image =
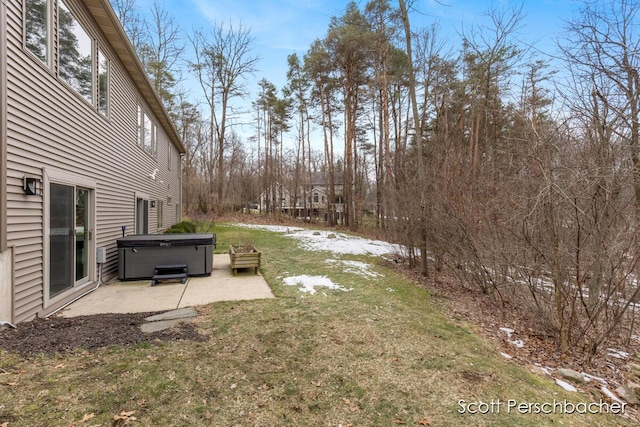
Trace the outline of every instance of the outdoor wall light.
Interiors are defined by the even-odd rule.
[[[157,201],[153,200],[150,202],[151,208],[155,208],[156,206],[156,202]]]
[[[26,195],[37,195],[42,193],[41,180],[35,177],[29,177],[25,176],[23,180],[23,190]]]

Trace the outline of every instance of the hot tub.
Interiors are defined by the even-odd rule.
[[[213,261],[213,249],[216,243],[216,234],[202,233],[195,234],[159,234],[135,235],[127,236],[117,240],[118,256],[118,276],[120,280],[126,280],[149,279],[154,275],[154,271],[157,266],[167,265],[186,264],[189,276],[203,276],[211,274]]]

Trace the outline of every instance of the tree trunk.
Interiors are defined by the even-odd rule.
[[[399,0],[402,21],[404,27],[409,75],[409,89],[412,107],[413,117],[413,123],[415,131],[415,142],[417,150],[418,162],[418,188],[420,205],[418,210],[419,218],[418,218],[420,242],[421,266],[421,272],[424,277],[428,274],[426,228],[426,198],[424,192],[426,178],[423,151],[421,122],[418,108],[416,90],[416,82],[412,58],[411,30],[406,5],[404,0]]]

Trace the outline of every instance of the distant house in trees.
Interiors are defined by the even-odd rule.
[[[181,155],[185,150],[173,124],[150,83],[108,0],[3,0],[0,4],[0,203],[0,321],[16,323],[53,312],[117,274],[117,239],[122,235],[160,232],[181,219]]]
[[[323,172],[312,173],[312,183],[305,185],[294,185],[288,186],[278,183],[272,185],[260,194],[260,207],[263,212],[278,212],[295,217],[303,218],[307,217],[327,221],[329,211],[333,212],[338,222],[342,220],[344,210],[342,173],[336,177],[335,187],[335,200],[330,201],[329,185]]]
[[[260,194],[259,208],[262,212],[267,213],[281,212],[286,213],[290,212],[292,209],[296,209],[299,204],[295,197],[287,187],[276,181]]]

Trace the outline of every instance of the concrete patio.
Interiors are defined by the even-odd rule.
[[[185,285],[177,281],[160,282],[152,288],[150,280],[117,282],[102,285],[96,290],[74,302],[59,313],[63,316],[68,317],[107,313],[131,313],[164,311],[209,304],[214,302],[274,298],[272,291],[262,276],[254,273],[253,269],[240,270],[236,276],[231,275],[229,254],[215,254],[211,275],[202,277],[189,277]]]

